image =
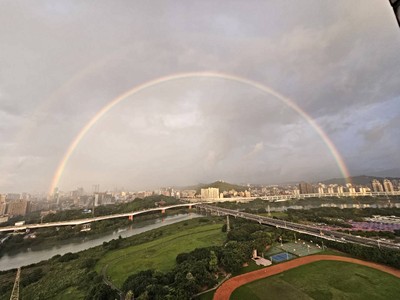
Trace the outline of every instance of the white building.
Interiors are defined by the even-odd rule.
[[[387,179],[384,179],[383,184],[385,192],[393,192],[394,190],[393,185],[391,181]]]
[[[219,189],[217,188],[207,188],[205,189],[201,189],[201,199],[218,199],[219,197]]]

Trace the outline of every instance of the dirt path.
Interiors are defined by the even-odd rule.
[[[102,274],[104,283],[111,287],[111,288],[115,290],[121,295],[122,293],[122,291],[111,282],[108,278],[106,274],[108,266],[108,264],[106,264],[102,269]]]
[[[268,277],[308,263],[325,260],[346,262],[358,264],[373,268],[393,275],[400,278],[400,270],[379,264],[352,258],[332,255],[315,255],[303,257],[286,262],[271,266],[266,268],[241,275],[232,278],[227,281],[218,288],[214,296],[213,300],[228,300],[230,297],[232,292],[237,288],[252,281]]]

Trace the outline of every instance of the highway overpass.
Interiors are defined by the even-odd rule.
[[[282,220],[234,210],[218,207],[213,205],[199,204],[195,207],[202,210],[220,215],[228,215],[245,219],[257,222],[261,224],[267,225],[313,236],[328,240],[345,243],[353,243],[366,246],[375,246],[381,248],[400,249],[400,247],[392,243],[385,241],[381,241],[363,237],[359,237],[345,233],[323,229],[317,226],[307,225]]]
[[[5,232],[22,230],[31,229],[51,227],[69,226],[73,226],[85,224],[105,220],[127,217],[133,217],[133,216],[151,212],[161,211],[162,213],[166,210],[175,208],[186,207],[190,208],[200,203],[183,203],[185,204],[180,204],[154,208],[126,213],[116,214],[96,217],[66,221],[54,222],[34,224],[26,224],[19,226],[12,226],[0,227],[0,232]]]
[[[127,217],[131,217],[142,214],[159,211],[164,212],[169,209],[184,207],[190,208],[195,206],[200,210],[213,213],[220,215],[228,215],[254,221],[262,224],[276,227],[321,238],[326,240],[330,240],[344,243],[348,242],[368,246],[385,247],[383,248],[399,249],[399,246],[386,241],[381,241],[373,239],[356,236],[336,231],[323,229],[316,226],[301,224],[273,218],[219,207],[213,205],[209,205],[209,203],[202,202],[200,203],[187,203],[149,209],[125,213],[81,219],[67,221],[33,224],[26,224],[19,226],[14,226],[0,227],[0,232],[6,232],[49,227],[72,226],[80,225],[105,220]]]
[[[323,198],[334,197],[338,198],[345,197],[362,197],[395,196],[400,196],[400,191],[394,191],[392,192],[356,192],[352,193],[348,192],[340,193],[321,193],[301,194],[279,195],[264,196],[248,197],[243,197],[221,198],[211,198],[207,199],[191,198],[182,198],[180,199],[189,202],[193,201],[194,202],[204,201],[221,202],[229,201],[240,202],[248,202],[252,201],[256,199],[261,199],[267,201],[274,202],[278,202],[298,199],[317,198]]]

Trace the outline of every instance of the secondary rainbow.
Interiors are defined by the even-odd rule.
[[[62,176],[64,170],[71,156],[81,141],[92,127],[109,111],[117,104],[131,96],[141,91],[159,84],[171,81],[192,78],[214,78],[237,82],[253,87],[273,96],[278,99],[298,113],[302,117],[303,117],[322,139],[331,153],[338,166],[338,167],[344,178],[349,178],[349,172],[339,152],[329,137],[317,123],[303,110],[293,101],[267,86],[255,81],[234,75],[216,72],[192,72],[188,73],[175,74],[155,79],[134,87],[113,99],[93,116],[94,117],[85,125],[74,139],[68,148],[59,164],[53,177],[49,191],[50,195],[57,186]]]

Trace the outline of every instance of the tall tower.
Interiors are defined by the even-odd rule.
[[[382,184],[377,179],[373,179],[371,182],[371,186],[373,191],[376,192],[382,192],[384,191],[383,188]]]
[[[98,193],[99,193],[99,184],[96,184],[92,186],[92,188],[93,194]]]
[[[391,181],[387,179],[384,179],[383,184],[385,192],[393,192],[394,190],[393,185]]]
[[[314,189],[312,185],[309,183],[303,182],[302,181],[299,185],[300,194],[309,194],[314,193]]]

